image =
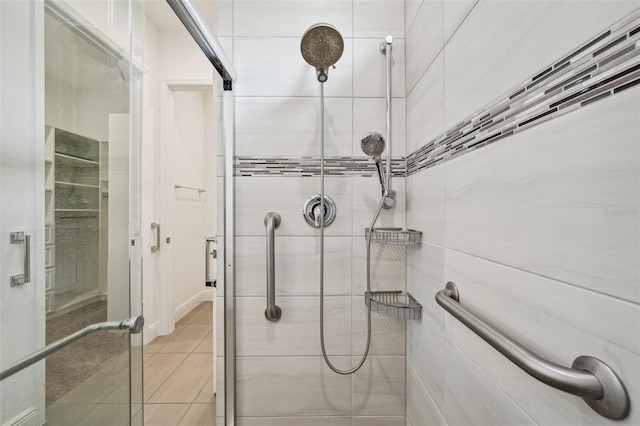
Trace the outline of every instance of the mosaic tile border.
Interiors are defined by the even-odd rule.
[[[507,137],[590,104],[617,94],[640,83],[640,9],[601,34],[519,85],[510,94],[490,104],[404,158],[392,159],[392,173],[394,177],[408,176],[471,152]],[[308,177],[320,175],[320,157],[248,156],[234,158],[234,176],[296,176]],[[356,176],[369,177],[376,173],[374,163],[369,158],[344,157],[325,157],[325,176]]]
[[[640,83],[640,9],[606,31],[524,82],[507,96],[487,106],[409,155],[407,159],[407,174],[411,175],[478,149],[504,138],[592,103],[612,96]]]
[[[305,177],[320,176],[320,157],[250,156],[234,157],[234,176],[288,176]],[[325,176],[354,176],[369,177],[376,173],[374,162],[368,158],[344,157],[325,157]],[[406,162],[404,158],[394,158],[392,162],[392,177],[406,177]]]

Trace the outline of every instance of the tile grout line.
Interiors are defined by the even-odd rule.
[[[186,356],[158,387],[144,404],[167,405],[175,404],[190,405],[187,409],[176,425],[180,423],[202,391],[207,384],[206,381],[203,386],[194,397],[193,401],[186,403],[153,403],[148,401],[158,392],[185,362],[191,355],[206,355],[207,353],[199,353],[194,352],[204,340],[206,340],[211,331],[198,341],[191,351],[187,352],[168,352],[164,354],[186,354]],[[191,311],[184,316],[180,321],[181,321],[191,314],[196,317],[203,313],[208,311],[208,307],[202,308],[200,306],[206,306],[207,303],[214,303],[212,302],[204,301]],[[196,324],[203,325],[209,325],[208,323],[192,322],[195,318],[180,324],[185,326],[180,333],[179,333],[172,337],[176,337],[182,333],[187,326]],[[215,404],[216,403],[202,403],[207,405]],[[156,352],[154,355],[158,354],[160,352]],[[174,343],[170,341],[167,343]]]

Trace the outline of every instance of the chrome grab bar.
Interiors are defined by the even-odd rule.
[[[19,243],[23,243],[23,274],[16,275],[10,276],[11,287],[14,287],[22,285],[31,281],[30,276],[30,262],[31,264],[30,256],[31,252],[30,245],[30,235],[25,235],[24,232],[10,232],[10,242],[13,244]]]
[[[573,361],[572,368],[564,367],[553,363],[543,358],[520,344],[459,304],[459,295],[456,285],[452,282],[448,282],[444,290],[439,291],[436,295],[436,300],[439,305],[501,353],[531,376],[544,383],[557,389],[582,397],[587,404],[600,415],[612,419],[619,420],[628,416],[630,405],[629,398],[623,382],[610,367],[599,359],[589,356],[580,356]]]
[[[139,316],[120,321],[103,322],[90,325],[74,333],[48,345],[30,354],[12,365],[0,373],[0,381],[1,381],[11,376],[54,353],[74,342],[88,335],[101,330],[110,330],[114,329],[119,330],[127,329],[133,334],[141,333],[144,323],[144,316]]]
[[[274,212],[268,212],[265,217],[264,220],[266,227],[266,248],[267,270],[267,307],[265,311],[265,316],[269,321],[274,322],[278,321],[281,317],[281,308],[275,304],[275,229],[281,224],[281,218],[279,214]]]

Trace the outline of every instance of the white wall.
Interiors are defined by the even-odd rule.
[[[2,261],[0,295],[0,369],[4,370],[17,361],[45,344],[45,331],[44,216],[44,93],[43,28],[44,12],[41,4],[21,2],[0,2],[0,123],[0,230],[1,234],[0,251]],[[45,421],[44,366],[42,361],[0,382],[0,425],[26,424],[41,424]],[[23,244],[10,244],[9,233],[21,231],[31,237],[31,282],[15,287],[10,287],[10,277],[24,272]]]
[[[102,34],[114,44],[125,52],[131,52],[134,59],[137,63],[142,63],[144,39],[142,20],[144,9],[144,4],[141,0],[136,2],[107,0],[102,1],[96,0],[92,1],[80,0],[65,0],[65,4],[77,12],[82,20],[93,28],[93,32]],[[130,28],[132,22],[136,24]]]
[[[637,424],[640,420],[634,407],[640,402],[639,261],[640,231],[638,225],[640,155],[638,151],[640,104],[640,92],[636,87],[528,129],[476,151],[407,177],[407,226],[424,231],[422,250],[408,253],[408,290],[424,303],[423,322],[409,324],[407,336],[407,425],[418,426],[429,424],[545,424],[614,424],[590,409],[580,398],[555,390],[531,378],[438,306],[433,297],[449,281],[455,281],[464,304],[549,360],[568,367],[578,355],[592,355],[606,362],[620,375],[629,392],[632,407],[630,417],[616,424]],[[638,2],[611,2],[407,1],[407,152],[413,152],[471,114],[594,37],[638,7]],[[616,217],[605,213],[622,207],[631,215]]]
[[[174,311],[188,301],[200,297],[210,297],[204,287],[204,235],[215,235],[214,219],[216,192],[214,182],[216,174],[216,162],[207,158],[215,159],[215,145],[212,152],[191,158],[187,155],[178,159],[160,149],[164,143],[161,132],[176,119],[184,125],[189,118],[200,120],[198,137],[206,149],[210,149],[214,143],[215,112],[212,102],[200,100],[198,108],[190,108],[187,112],[181,104],[179,116],[163,116],[163,111],[175,110],[170,97],[164,98],[160,93],[170,94],[174,91],[166,88],[194,85],[213,85],[214,70],[186,30],[158,30],[148,18],[145,30],[145,70],[144,83],[143,166],[143,207],[144,307],[146,323],[145,341],[149,341],[158,335],[172,332],[172,325],[161,330],[162,309],[170,308]],[[189,193],[173,191],[175,183],[189,186],[204,186],[207,190],[199,205],[205,222],[200,221],[203,235],[192,242],[193,246],[185,253],[183,246],[174,244],[177,238],[178,243],[185,238],[182,231],[173,227],[175,223],[194,224],[192,217],[178,210],[176,215],[167,222],[161,209],[165,202],[175,202],[177,194],[181,197]],[[167,268],[163,255],[169,252],[184,261],[179,263],[182,272],[189,271],[188,277],[180,278],[179,272],[172,282],[172,294],[166,294],[161,291],[160,280],[173,278],[172,268]],[[165,178],[175,174],[180,177],[194,170],[192,160],[198,160],[202,175],[198,185],[175,181]],[[161,251],[152,254],[149,249],[156,241],[156,236],[149,226],[150,222],[159,222],[161,226]],[[183,309],[178,311],[178,318],[188,312]],[[173,242],[168,246],[165,240],[168,235]],[[165,163],[170,170],[160,168]],[[191,265],[193,260],[202,264]],[[161,184],[170,186],[168,191]],[[173,263],[169,257],[167,261]]]
[[[215,72],[211,64],[204,55],[191,36],[184,29],[179,30],[168,30],[159,32],[160,55],[158,65],[158,75],[161,80],[195,80],[212,82]]]
[[[173,117],[166,117],[170,121],[170,135],[169,146],[171,162],[174,166],[172,176],[175,184],[206,189],[204,193],[184,189],[171,191],[166,206],[173,210],[170,232],[171,237],[173,298],[172,303],[173,310],[180,316],[186,314],[195,302],[193,297],[198,297],[204,289],[205,277],[205,264],[204,251],[208,217],[213,217],[212,201],[216,196],[216,191],[206,181],[208,167],[215,166],[215,162],[205,156],[205,147],[214,140],[205,138],[206,130],[211,124],[211,117],[205,116],[208,109],[205,104],[211,104],[212,91],[184,91],[175,90],[171,93]]]
[[[50,75],[46,75],[46,94],[45,101],[46,109],[45,113],[47,125],[82,135],[100,141],[105,141],[109,140],[108,125],[108,114],[113,113],[129,113],[129,92],[123,84],[115,85],[108,88],[95,90],[74,88]]]
[[[145,54],[145,67],[147,71],[143,78],[143,140],[141,156],[142,160],[142,192],[144,196],[142,202],[142,218],[143,230],[142,234],[143,276],[143,311],[145,319],[144,339],[146,343],[158,335],[160,315],[159,296],[157,289],[161,265],[159,261],[159,256],[150,255],[150,247],[156,244],[155,232],[151,232],[150,226],[151,222],[159,222],[159,189],[158,184],[160,171],[158,166],[159,162],[158,142],[159,138],[159,84],[158,69],[159,53],[158,30],[147,18],[145,24],[144,50]]]

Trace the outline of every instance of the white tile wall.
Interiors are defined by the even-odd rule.
[[[288,296],[319,295],[319,239],[315,237],[276,237],[275,246],[275,266],[277,289],[277,296]],[[266,296],[266,264],[265,255],[266,245],[264,237],[238,237],[236,241],[236,295],[241,296]],[[351,295],[352,251],[352,239],[348,237],[325,237],[325,295]]]
[[[240,297],[236,299],[237,316],[236,326],[237,328],[236,345],[237,356],[288,356],[321,355],[319,340],[319,304],[318,297],[280,297],[276,296],[276,304],[282,309],[282,317],[276,322],[270,322],[265,317],[266,297]],[[324,301],[324,329],[326,350],[329,355],[351,355],[351,296],[327,296]]]
[[[225,53],[229,58],[229,59],[233,60],[233,38],[228,36],[224,36],[222,37],[218,37],[218,40],[223,48]],[[218,118],[219,116],[221,120],[223,115],[219,114],[218,113]],[[219,93],[222,92],[222,88],[219,88],[218,91]],[[219,84],[220,87],[223,84]]]
[[[261,236],[265,234],[264,216],[267,212],[274,211],[280,214],[282,219],[281,225],[275,230],[276,236],[319,236],[319,230],[308,225],[302,215],[302,207],[307,198],[320,192],[320,177],[236,177],[236,236]],[[325,195],[332,197],[337,206],[336,218],[332,225],[325,228],[325,234],[331,236],[342,236],[351,235],[352,229],[352,192],[351,177],[325,177]]]
[[[381,415],[404,416],[405,412],[405,356],[393,356],[389,357],[375,356],[369,356],[360,370],[353,374],[353,416],[372,416]],[[354,355],[352,362],[354,366],[360,361],[360,357]]]
[[[374,317],[371,362],[356,376],[342,376],[330,371],[320,355],[319,322],[319,231],[308,226],[300,213],[305,199],[321,191],[319,177],[236,177],[236,187],[237,369],[238,425],[277,425],[398,426],[404,423],[404,378],[405,322]],[[320,89],[314,70],[300,57],[300,38],[309,25],[325,21],[337,27],[345,38],[345,50],[324,87],[326,94],[326,134],[325,155],[366,157],[360,150],[360,138],[369,131],[385,132],[385,58],[378,50],[385,35],[394,35],[393,157],[406,156],[404,61],[404,0],[262,1],[235,0],[228,14],[233,16],[233,25],[219,25],[232,36],[233,55],[239,78],[236,88],[236,156],[319,156]],[[337,204],[336,222],[326,228],[325,253],[325,333],[328,352],[337,368],[348,369],[363,352],[366,335],[364,300],[364,228],[369,225],[381,191],[377,178],[347,177],[327,177],[326,192]],[[276,230],[276,302],[284,312],[281,321],[272,324],[264,319],[265,298],[264,215],[271,210],[282,215],[282,223]],[[405,250],[387,252],[377,247],[373,287],[405,288]],[[399,195],[396,209],[383,212],[379,224],[405,226],[404,182],[400,177],[392,182]]]
[[[423,1],[421,0],[405,0],[405,34],[409,33],[411,26],[412,26],[416,16]]]
[[[404,38],[404,0],[354,0],[353,4],[354,10],[354,37],[361,38],[369,38],[384,39],[387,35],[391,35],[395,38]]]
[[[445,338],[444,331],[428,317],[423,317],[421,321],[412,321],[407,323],[407,363],[411,365],[416,378],[428,391],[432,399],[441,412],[444,408],[444,397],[445,367],[444,352]]]
[[[445,370],[447,378],[445,382],[444,416],[448,425],[494,425],[498,426],[527,425],[537,425],[534,421],[502,390],[466,355],[446,339],[445,344]]]
[[[233,10],[233,0],[217,0],[218,8],[218,17],[217,32],[218,38],[232,36],[233,20],[232,14]]]
[[[407,251],[407,291],[412,294],[423,307],[423,316],[426,316],[440,328],[444,330],[444,313],[441,307],[435,301],[435,294],[444,287],[445,280],[444,269],[444,248],[424,242],[420,248],[409,248]]]
[[[385,56],[380,53],[379,48],[381,41],[380,39],[353,39],[353,95],[356,97],[385,97],[386,89],[386,69]],[[405,95],[405,72],[404,39],[394,39],[392,51],[392,96],[395,98],[403,98]]]
[[[416,85],[412,87],[407,99],[407,112],[411,115],[407,115],[407,153],[410,154],[425,145],[432,140],[445,131],[444,124],[444,108],[434,108],[433,105],[441,105],[444,101],[444,65],[443,54],[440,53]]]
[[[399,356],[404,356],[405,352],[405,333],[406,321],[392,318],[384,317],[376,313],[371,314],[372,323],[371,344],[369,352],[370,355]],[[365,299],[363,295],[352,298],[352,355],[359,356],[363,353],[366,346],[367,332],[367,314],[368,310],[365,304]]]
[[[444,426],[447,424],[443,416],[436,406],[430,394],[419,379],[412,365],[408,363],[407,368],[407,389],[406,420],[408,426],[419,426],[423,425]]]
[[[256,358],[242,357],[237,359],[237,411],[239,416],[271,416],[291,417],[327,415],[331,416],[352,415],[352,402],[351,377],[335,374],[324,363],[321,357],[262,357]],[[339,368],[349,368],[350,357],[332,357],[332,361]]]
[[[307,97],[320,95],[320,83],[317,82],[315,69],[306,63],[300,53],[300,39],[292,37],[236,37],[234,41],[234,64],[238,72],[238,83],[236,87],[236,96],[277,96],[281,97],[302,96]],[[325,95],[329,97],[352,97],[352,39],[344,39],[344,52],[340,60],[336,64],[336,69],[329,70],[329,78],[325,86]]]
[[[505,141],[459,158],[446,164],[445,232],[447,246],[462,251],[601,292],[640,302],[638,259],[640,255],[640,227],[636,216],[610,216],[608,212],[623,209],[638,211],[640,202],[640,127],[631,125],[640,116],[640,89],[634,89],[518,134]]]
[[[353,8],[351,0],[308,0],[296,1],[286,0],[282,1],[274,0],[267,1],[261,0],[235,0],[233,17],[234,31],[234,37],[294,37],[299,44],[301,37],[308,28],[318,23],[328,23],[337,28],[343,37],[352,37]]]
[[[355,236],[363,236],[365,229],[369,227],[380,204],[381,188],[377,173],[369,177],[353,177],[353,209],[352,213],[353,221],[352,229]],[[392,209],[382,209],[377,221],[375,227],[403,227],[405,222],[405,179],[392,177],[391,184],[393,189],[397,192],[396,203]]]
[[[367,417],[353,417],[353,426],[405,426],[405,416],[393,417],[376,417],[371,416]]]
[[[443,30],[444,42],[446,43],[463,22],[473,8],[478,2],[478,0],[457,0],[455,1],[443,1]]]
[[[386,138],[386,98],[353,98],[353,147],[352,152],[354,157],[364,157],[365,155],[361,149],[361,141],[364,136],[371,132],[378,132]],[[405,99],[392,99],[392,157],[402,157],[406,156],[406,132]],[[387,152],[385,148],[384,155],[386,159]]]
[[[443,4],[439,1],[424,1],[421,6],[415,19],[414,23],[408,32],[406,40],[407,50],[410,54],[406,56],[406,82],[407,92],[411,91],[423,73],[429,66],[443,48],[443,22],[442,18]]]
[[[444,244],[445,218],[444,204],[445,172],[445,165],[441,164],[416,174],[412,175],[407,178],[407,221],[411,228],[423,232],[423,240],[440,245]]]
[[[508,92],[527,78],[542,70],[554,61],[600,34],[605,29],[638,7],[637,2],[623,1],[595,1],[582,4],[579,8],[572,2],[522,1],[482,1],[477,4],[459,29],[450,40],[445,49],[445,127],[450,128],[475,111]]]
[[[321,416],[323,417],[241,417],[236,420],[236,425],[239,426],[352,426],[352,421],[351,417]]]
[[[373,291],[378,290],[404,290],[406,285],[405,282],[406,271],[404,266],[406,254],[404,246],[386,245],[380,245],[375,243],[371,245],[371,288]],[[366,286],[367,272],[366,267],[367,245],[365,237],[353,237],[353,255],[352,259],[353,269],[352,287],[354,296],[362,296],[366,290]],[[407,251],[413,250],[415,248],[407,248]]]
[[[640,226],[636,218],[640,205],[640,127],[640,90],[635,89],[551,121],[470,154],[410,176],[407,180],[407,226],[424,232],[422,248],[407,250],[407,288],[423,305],[423,320],[407,324],[407,425],[608,424],[579,398],[553,389],[528,376],[436,304],[433,296],[451,279],[458,284],[462,301],[517,339],[556,363],[569,366],[577,355],[593,355],[610,364],[626,384],[632,403],[639,400],[640,307]],[[588,40],[639,6],[633,2],[601,1],[585,3],[485,1],[455,1],[417,2],[405,1],[405,25],[407,29],[407,152],[413,152],[453,125]],[[428,67],[426,50],[445,42],[444,52]],[[422,7],[442,10],[439,16],[424,16]],[[639,423],[634,412],[623,423]],[[415,35],[434,31],[430,39]],[[421,22],[435,20],[429,29]]]
[[[622,379],[629,393],[631,401],[637,401],[640,396],[640,335],[637,328],[640,323],[640,307],[636,304],[582,289],[472,256],[446,250],[446,278],[455,282],[465,305],[511,337],[552,362],[569,367],[576,357],[582,355],[593,356],[608,364]],[[456,320],[447,315],[446,322],[447,335],[521,407],[539,424],[559,424],[570,418],[584,425],[602,424],[603,418],[595,413],[578,397],[550,388],[527,375]],[[640,414],[632,411],[627,421],[631,424],[640,422]]]
[[[255,97],[239,97],[236,101],[236,156],[254,155],[289,156],[320,156],[321,138],[320,100],[315,98],[269,97],[263,98]],[[325,156],[352,156],[352,101],[348,98],[326,98],[325,103]]]

